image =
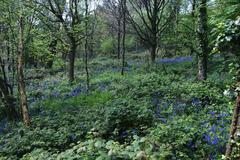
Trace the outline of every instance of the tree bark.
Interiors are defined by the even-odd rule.
[[[10,94],[8,85],[5,80],[0,77],[0,98],[2,101],[6,109],[7,116],[9,120],[15,120],[19,117],[18,116],[17,112],[15,108],[14,101],[15,101],[12,95]]]
[[[73,36],[72,38],[70,38],[71,43],[70,45],[69,60],[69,81],[72,82],[74,81],[74,69],[75,63],[74,65],[75,61],[75,58],[76,54],[77,44]]]
[[[191,14],[193,18],[195,18],[195,14],[196,6],[196,0],[193,0],[192,5],[192,10]]]
[[[154,63],[156,58],[157,50],[157,45],[155,44],[154,43],[151,47],[151,62]]]
[[[204,56],[199,56],[198,59],[198,79],[201,80],[206,80],[207,78],[207,56],[206,55]]]
[[[156,58],[157,51],[158,41],[158,25],[157,21],[158,17],[158,1],[156,0],[154,0],[153,13],[151,21],[151,25],[152,39],[151,54],[151,62],[154,63]]]
[[[125,74],[124,73],[125,61],[125,52],[126,48],[125,43],[126,29],[126,0],[123,0],[122,6],[123,16],[123,30],[122,45],[122,66],[121,75]]]
[[[192,3],[192,8],[191,15],[192,17],[193,31],[196,31],[196,23],[195,18],[196,4],[196,0],[193,0]],[[192,43],[191,41],[190,51],[190,55],[194,55],[194,47],[195,49],[194,44],[194,40]],[[195,39],[195,33],[192,33],[194,37],[192,38]]]
[[[206,80],[207,78],[207,70],[208,56],[208,52],[209,52],[208,48],[207,23],[207,0],[201,0],[199,12],[199,22],[198,35],[200,48],[200,52],[198,55],[198,79],[201,80]]]
[[[20,105],[22,113],[24,123],[28,126],[30,125],[30,118],[28,110],[27,97],[25,89],[24,74],[23,68],[24,64],[24,40],[23,36],[24,32],[23,26],[24,28],[24,21],[22,16],[21,15],[19,20],[20,28],[19,38],[18,51],[18,87],[19,91]]]
[[[85,36],[85,47],[84,45],[85,53],[85,70],[86,74],[87,88],[87,92],[89,89],[89,80],[90,82],[89,78],[88,63],[88,44],[89,46],[88,41],[88,20],[89,19],[86,19],[85,22],[85,33],[86,31]],[[85,14],[86,18],[89,18],[87,17],[89,16],[88,7],[88,0],[85,0]]]
[[[118,21],[117,28],[117,33],[118,31],[117,36],[117,55],[118,59],[120,59],[121,53],[121,19],[122,13],[121,9],[122,11],[121,5],[122,7],[121,1],[123,0],[119,0],[118,9],[118,16],[117,23]]]
[[[228,145],[227,144],[225,155],[226,159],[230,159],[231,158],[232,150],[234,145],[235,137],[234,137],[237,130],[238,125],[239,121],[240,107],[240,95],[238,94],[236,102],[236,105],[234,109],[232,120],[230,132],[230,135]]]

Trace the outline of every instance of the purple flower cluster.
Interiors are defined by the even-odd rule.
[[[69,141],[73,142],[76,141],[77,137],[76,134],[72,134],[68,135],[68,137]]]
[[[204,141],[208,143],[210,145],[218,145],[219,141],[220,140],[216,134],[212,137],[212,136],[208,134],[204,134],[203,137]]]
[[[0,123],[0,134],[4,134],[7,129],[8,131],[8,125],[6,117],[5,119],[1,120]]]
[[[126,138],[128,135],[129,134],[128,131],[124,131],[120,133],[120,137],[122,138]]]
[[[0,134],[4,133],[4,129],[0,127]]]
[[[158,92],[155,93],[154,92],[151,96],[151,104],[154,106],[155,110],[155,115],[161,122],[166,123],[167,123],[167,119],[169,119],[169,117],[167,117],[171,115],[163,115],[161,113],[162,110],[166,110],[171,104],[172,103],[167,100],[164,100],[164,96],[160,101],[160,97],[162,97],[162,94]],[[175,114],[175,113],[176,112],[172,113]]]
[[[160,105],[161,103],[159,98],[160,94],[158,92],[154,93],[151,97],[151,102],[152,104],[156,109],[155,113],[156,117],[160,118],[161,116],[161,110]]]
[[[52,96],[56,98],[61,96],[60,92],[58,91],[54,91],[52,94]]]
[[[70,97],[75,97],[79,95],[81,93],[87,93],[87,91],[86,87],[82,87],[80,86],[76,88],[71,91],[68,95]]]
[[[193,98],[192,101],[192,105],[195,106],[201,106],[202,105],[202,101],[197,98]]]
[[[182,57],[170,58],[166,58],[160,59],[156,62],[159,63],[177,63],[188,62],[192,62],[193,61],[193,57],[189,56],[187,57]]]
[[[226,113],[222,113],[218,114],[218,113],[214,111],[209,111],[211,112],[208,112],[210,119],[211,120],[206,120],[202,122],[202,127],[204,128],[208,127],[208,131],[202,136],[203,140],[203,141],[207,142],[207,143],[209,146],[214,148],[211,153],[209,158],[213,160],[216,159],[216,153],[223,153],[225,149],[225,145],[227,142],[228,137],[227,126],[229,126],[230,122],[228,119],[228,118],[230,115]]]
[[[105,91],[110,83],[111,82],[103,82],[105,83],[100,83],[96,84],[98,89],[101,91]]]

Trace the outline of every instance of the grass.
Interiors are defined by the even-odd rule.
[[[41,105],[45,106],[49,109],[57,110],[62,108],[65,107],[70,106],[75,107],[84,106],[93,107],[93,108],[99,105],[106,103],[111,97],[111,95],[107,92],[106,92],[95,91],[88,94],[81,94],[75,97],[63,99],[59,98],[53,99],[48,99],[44,101],[41,102]]]

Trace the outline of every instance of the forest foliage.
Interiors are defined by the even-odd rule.
[[[240,158],[240,134],[239,126],[240,104],[240,0],[99,0],[0,0],[0,7],[0,118],[0,160],[53,160],[57,159],[68,160],[75,159],[98,160],[127,159],[138,160],[180,160],[203,159],[216,160],[221,159],[232,160]]]

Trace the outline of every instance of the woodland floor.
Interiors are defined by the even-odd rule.
[[[128,58],[125,69],[125,76],[120,75],[120,62],[112,58],[96,58],[89,64],[90,76],[90,90],[87,92],[83,61],[78,60],[76,64],[76,80],[71,86],[68,82],[67,74],[61,62],[55,64],[52,70],[31,68],[27,72],[27,89],[29,106],[32,123],[31,127],[26,127],[21,123],[9,123],[5,118],[0,121],[0,159],[44,160],[49,159],[103,159],[145,159],[176,159],[180,160],[195,159],[220,159],[225,150],[225,146],[228,138],[228,130],[230,125],[232,100],[223,95],[224,91],[231,82],[231,75],[224,71],[223,60],[220,56],[211,58],[208,80],[203,83],[196,81],[196,63],[193,57],[184,57],[157,59],[156,64],[151,65],[141,56],[137,55]],[[41,78],[34,79],[33,74]]]

